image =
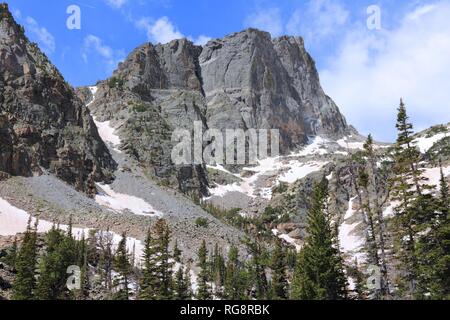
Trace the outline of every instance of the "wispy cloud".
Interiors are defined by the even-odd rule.
[[[266,9],[260,9],[253,13],[247,16],[244,22],[244,27],[251,27],[259,29],[265,31],[269,32],[274,37],[280,36],[283,32],[284,29],[281,16],[281,12],[279,8],[268,8]]]
[[[323,40],[324,37],[332,36],[341,31],[347,24],[349,20],[349,12],[339,1],[323,0],[310,0],[305,9],[297,9],[291,16],[286,26],[286,30],[289,34],[296,35],[302,35],[309,43]]]
[[[55,37],[44,27],[40,26],[38,22],[33,18],[29,16],[25,18],[26,28],[27,32],[32,36],[39,45],[43,51],[49,54],[55,52],[56,46]],[[20,16],[20,11],[19,14]]]
[[[187,38],[193,42],[198,45],[203,45],[211,39],[210,37],[203,35],[197,36],[199,37],[186,36],[172,23],[168,17],[165,16],[153,21],[150,17],[144,17],[135,22],[136,27],[140,29],[145,31],[147,36],[148,40],[156,43],[160,43],[164,44],[176,39]]]
[[[91,34],[85,37],[82,52],[82,57],[86,64],[89,62],[89,57],[91,54],[95,54],[101,57],[105,63],[107,71],[112,71],[116,67],[119,62],[123,60],[124,54],[122,50],[115,50],[108,46],[104,44],[102,39]]]
[[[128,0],[105,0],[107,4],[113,8],[118,9],[120,8],[127,3]]]
[[[324,87],[328,94],[335,99],[350,122],[366,133],[373,130],[381,139],[392,139],[396,130],[392,124],[390,131],[385,125],[394,123],[396,110],[400,97],[405,99],[412,118],[419,128],[450,120],[448,116],[450,107],[450,92],[448,88],[448,79],[450,79],[450,25],[450,2],[436,2],[435,4],[419,6],[404,15],[398,26],[393,30],[370,31],[362,25],[349,28],[336,55],[331,56],[327,67],[320,72]]]

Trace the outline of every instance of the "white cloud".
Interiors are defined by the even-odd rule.
[[[151,18],[145,17],[142,18],[135,23],[138,28],[145,31],[147,35],[149,41],[164,44],[176,39],[188,38],[189,40],[193,42],[197,45],[203,45],[207,43],[211,38],[205,35],[201,35],[195,38],[191,36],[187,37],[180,32],[176,26],[172,23],[168,17],[164,16],[154,21]]]
[[[146,31],[148,39],[155,42],[164,44],[176,39],[184,38],[184,36],[172,23],[168,18],[164,16],[153,22],[148,18],[143,18],[136,22],[137,27]]]
[[[259,29],[265,31],[269,32],[274,37],[280,36],[283,32],[283,25],[281,17],[281,11],[277,8],[269,8],[265,9],[261,9],[256,12],[251,14],[247,16],[244,22],[245,27],[251,27]]]
[[[297,9],[290,18],[286,26],[287,32],[292,35],[301,35],[305,38],[307,42],[316,42],[327,36],[331,36],[340,31],[347,23],[349,19],[349,13],[338,1],[324,0],[310,0],[305,9]]]
[[[56,48],[56,44],[54,36],[45,28],[40,26],[37,21],[32,18],[28,16],[25,20],[27,32],[35,39],[43,51],[49,54],[54,52]],[[20,11],[19,14],[20,17]]]
[[[417,129],[422,129],[431,125],[450,121],[450,91],[448,85],[450,74],[450,2],[442,1],[431,5],[421,6],[406,14],[394,30],[370,31],[363,25],[355,26],[349,30],[336,56],[330,57],[328,66],[320,72],[324,89],[337,103],[350,122],[363,132],[367,133],[371,131],[377,135],[379,139],[393,139],[395,135],[395,116],[400,97],[404,98],[411,117]]]
[[[102,39],[96,36],[92,35],[85,36],[82,52],[82,57],[86,64],[89,60],[89,56],[92,52],[98,55],[103,59],[106,64],[108,71],[112,71],[123,58],[123,52],[119,50],[115,50],[108,46],[103,43]]]
[[[110,6],[116,9],[118,9],[122,7],[127,1],[128,0],[106,0],[106,3]]]

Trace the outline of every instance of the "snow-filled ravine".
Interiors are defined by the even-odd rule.
[[[352,258],[352,260],[357,259],[358,263],[365,262],[365,254],[360,251],[364,245],[364,239],[361,237],[355,234],[355,230],[359,223],[359,222],[350,223],[349,220],[353,218],[357,212],[353,208],[353,204],[356,198],[351,198],[349,201],[349,207],[344,217],[344,219],[339,229],[339,241],[340,247],[342,252],[346,254]]]
[[[31,218],[29,213],[14,206],[4,199],[0,197],[0,236],[13,236],[19,233],[25,232],[27,227],[28,222]],[[136,258],[141,257],[143,252],[143,243],[138,239],[127,237],[127,246],[130,253],[134,250]],[[39,219],[37,230],[40,234],[49,231],[55,223]],[[88,236],[90,229],[88,228],[79,228],[75,227],[71,230],[75,238],[80,239],[83,235]],[[109,232],[114,246],[118,244],[122,238],[122,236],[113,232]],[[68,226],[66,225],[58,225],[59,229],[63,230],[67,230]],[[35,225],[36,219],[32,217],[31,221],[33,227]],[[103,231],[99,231],[99,234],[107,235],[107,233]]]
[[[121,154],[121,150],[119,148],[121,141],[120,137],[116,134],[116,129],[112,127],[110,121],[106,121],[102,122],[98,121],[96,117],[92,115],[95,124],[97,128],[99,134],[101,138],[105,143],[105,144],[110,145],[113,150]],[[97,86],[88,87],[94,98],[85,106],[89,107],[95,100],[96,94],[98,90]]]
[[[132,195],[117,192],[113,190],[111,185],[97,183],[97,186],[104,191],[95,196],[95,201],[100,205],[108,209],[119,213],[127,210],[137,215],[141,215],[157,217],[162,217],[163,213],[157,210],[150,204],[143,199],[137,197]],[[100,122],[93,116],[94,122],[97,127],[100,137],[106,145],[110,146],[115,152],[122,153],[118,148],[121,143],[121,140],[115,129],[110,125],[110,121]],[[98,89],[95,85],[89,88],[94,98],[85,106],[89,107],[95,100]]]

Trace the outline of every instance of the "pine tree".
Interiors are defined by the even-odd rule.
[[[441,166],[440,191],[437,197],[436,214],[433,223],[429,225],[427,232],[422,233],[417,242],[417,254],[419,262],[418,282],[417,289],[419,297],[428,297],[432,299],[450,299],[450,228],[449,205],[449,187]]]
[[[271,298],[277,300],[282,300],[287,298],[288,283],[286,273],[286,258],[284,249],[280,239],[277,239],[274,251],[272,254],[271,265],[272,274],[271,285]]]
[[[373,199],[376,225],[378,226],[378,230],[374,230],[374,236],[376,239],[378,232],[378,239],[377,246],[379,249],[379,264],[381,268],[382,277],[381,282],[381,295],[385,296],[390,294],[389,281],[387,266],[386,249],[387,228],[385,220],[383,215],[382,202],[380,198],[381,189],[376,157],[374,149],[374,142],[372,136],[370,133],[364,145],[365,154],[368,160],[367,172],[368,178],[368,183],[366,191],[369,196],[370,193],[369,188],[371,188]]]
[[[15,280],[13,284],[13,300],[32,300],[35,287],[35,269],[37,261],[37,254],[36,249],[37,235],[36,231],[38,222],[36,222],[34,229],[31,226],[31,217],[30,217],[24,237],[22,245],[18,253],[15,268],[17,272]]]
[[[214,250],[213,255],[211,261],[211,275],[215,285],[215,296],[220,298],[223,294],[223,290],[225,274],[225,260],[223,256],[221,248],[219,248],[218,244],[216,244]]]
[[[229,249],[228,257],[225,269],[224,290],[224,298],[228,300],[241,300],[245,298],[245,284],[242,278],[242,266],[239,260],[239,255],[238,248],[234,245]]]
[[[198,263],[197,265],[200,270],[197,278],[198,286],[198,290],[196,296],[198,300],[209,300],[212,298],[210,284],[209,286],[210,279],[208,269],[208,260],[207,262],[208,252],[205,241],[204,239],[198,252]]]
[[[145,242],[143,260],[143,264],[142,277],[140,283],[140,287],[139,298],[143,300],[155,300],[157,297],[157,292],[159,289],[159,280],[157,274],[157,260],[156,262],[158,252],[152,234],[151,230],[149,230]]]
[[[113,296],[115,300],[129,300],[129,277],[131,273],[131,266],[128,253],[127,246],[127,238],[125,233],[124,233],[121,240],[118,245],[114,260],[114,269],[118,274],[113,281],[114,289],[114,294]]]
[[[42,300],[60,300],[73,298],[72,293],[68,290],[66,285],[67,279],[67,267],[77,264],[76,242],[72,235],[72,223],[70,220],[66,233],[54,226],[45,236],[45,252],[40,260],[39,267],[39,276],[36,287],[35,298]]]
[[[325,178],[320,183],[315,186],[312,201],[308,215],[307,239],[304,247],[299,254],[293,280],[291,296],[293,299],[308,300],[333,300],[346,298],[346,289],[347,283],[343,269],[343,263],[336,245],[336,236],[332,230],[330,224],[330,216],[326,211],[326,204],[328,197],[328,183]]]
[[[183,264],[181,264],[180,267],[175,274],[174,287],[174,299],[177,300],[190,300],[191,298],[191,285],[190,281],[189,272],[187,268],[186,271]]]
[[[153,230],[149,231],[145,244],[144,255],[144,266],[143,275],[141,281],[140,298],[147,300],[170,300],[173,296],[173,291],[172,274],[173,264],[171,261],[172,256],[169,251],[170,235],[170,231],[166,221],[163,219],[159,219],[154,225]]]
[[[251,281],[255,288],[255,298],[258,300],[263,300],[268,298],[269,294],[269,288],[265,269],[266,267],[263,261],[263,251],[261,246],[258,242],[254,242],[247,240],[246,242],[248,251],[252,257],[248,267],[249,273],[252,277]]]
[[[419,259],[416,249],[419,235],[427,229],[434,216],[434,200],[431,193],[424,193],[423,190],[431,190],[433,187],[426,185],[427,179],[423,174],[423,170],[419,168],[420,154],[419,150],[414,146],[413,127],[409,122],[404,103],[401,101],[398,111],[397,122],[398,138],[395,146],[394,159],[394,170],[395,176],[392,180],[392,199],[400,204],[395,209],[395,218],[396,254],[397,258],[400,262],[399,267],[402,271],[398,285],[401,293],[407,290],[411,298],[416,297],[417,287],[417,281],[420,272]]]

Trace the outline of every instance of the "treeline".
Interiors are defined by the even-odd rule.
[[[323,184],[317,185],[313,211],[309,214],[310,224],[308,245],[299,257],[293,249],[285,247],[278,238],[271,250],[259,242],[245,240],[246,250],[241,251],[233,244],[226,252],[217,245],[209,249],[204,241],[199,249],[196,261],[183,262],[183,255],[177,243],[170,249],[171,236],[167,221],[159,219],[148,233],[141,258],[136,261],[134,251],[128,249],[126,234],[115,247],[110,233],[90,232],[87,238],[75,239],[70,224],[66,232],[55,226],[42,237],[36,233],[37,226],[29,224],[19,247],[15,241],[4,261],[15,268],[15,280],[13,284],[13,299],[21,300],[76,299],[110,299],[125,300],[130,299],[153,300],[225,299],[232,300],[263,299],[338,299],[346,297],[346,283],[342,264],[331,227],[325,212],[326,192],[325,179]],[[76,275],[79,286],[70,288],[70,279],[76,279],[66,271],[73,265],[80,269]]]

